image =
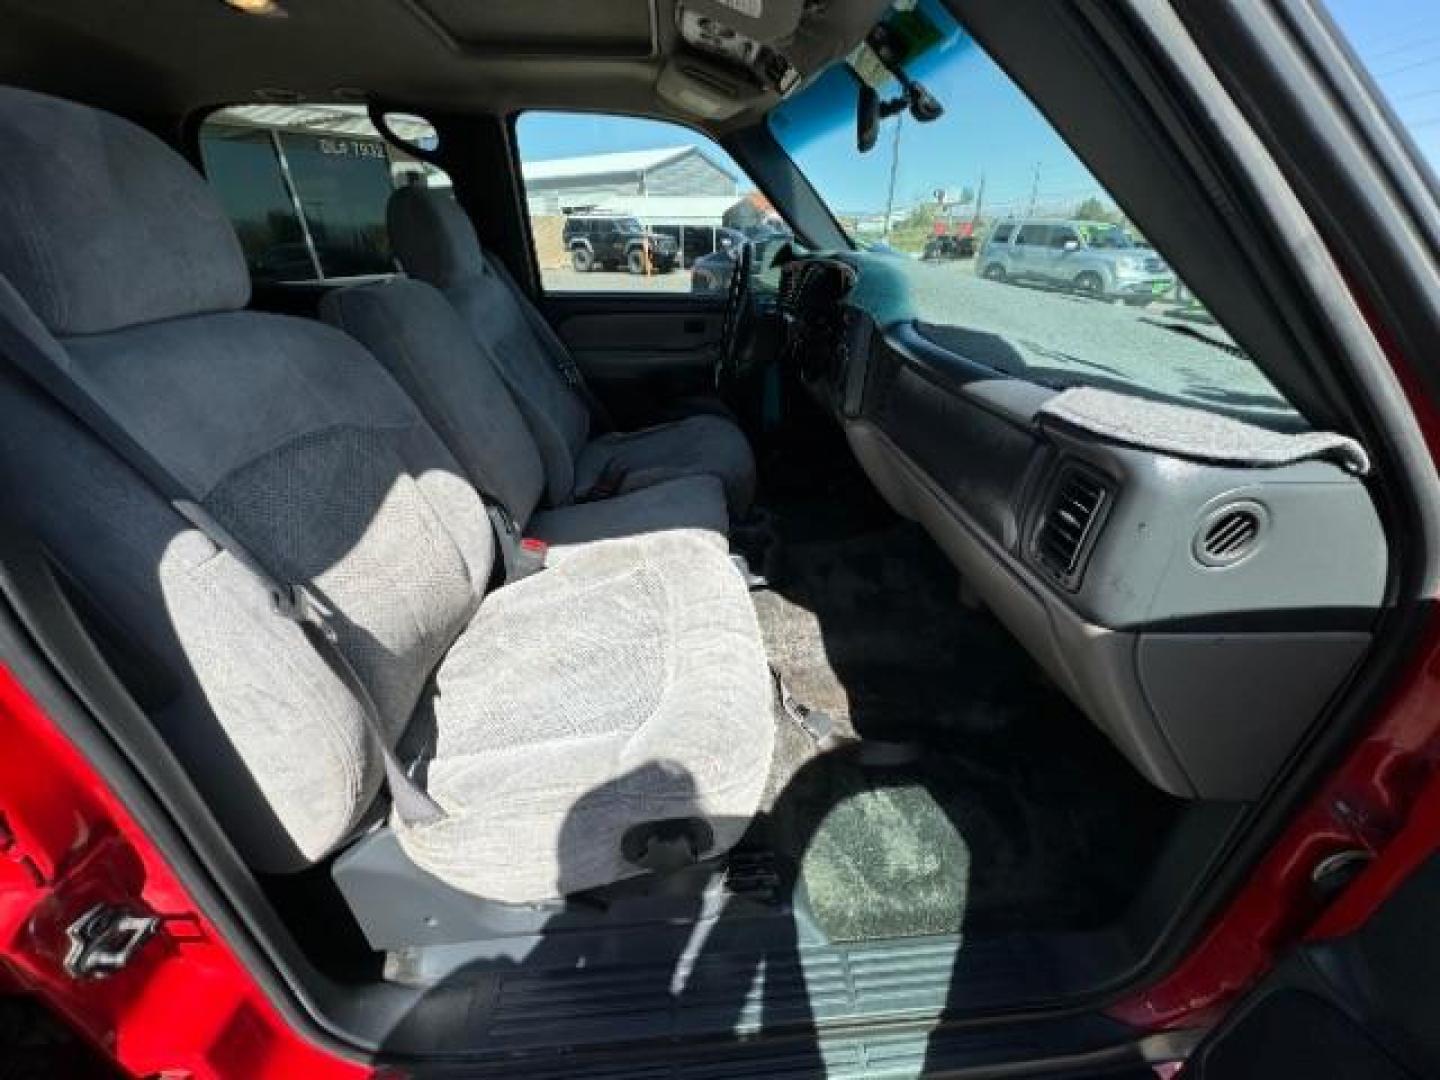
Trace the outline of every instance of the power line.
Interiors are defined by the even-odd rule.
[[[1396,104],[1414,100],[1421,98],[1440,94],[1440,86],[1436,86],[1400,95],[1390,95],[1391,104]]]
[[[1414,32],[1430,29],[1434,24],[1433,16],[1427,15],[1411,21],[1387,28],[1388,32],[1381,34],[1362,46],[1357,38],[1351,38],[1357,52],[1368,56],[1372,47],[1390,48],[1392,43],[1408,37]]]
[[[1368,65],[1378,60],[1409,51],[1414,48],[1426,46],[1440,41],[1440,35],[1435,35],[1411,41],[1379,51],[1361,55]]]
[[[1376,80],[1383,80],[1397,75],[1431,66],[1440,63],[1440,55],[1432,56],[1383,71],[1374,72]]]

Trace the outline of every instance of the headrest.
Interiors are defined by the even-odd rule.
[[[405,273],[443,289],[486,272],[482,250],[470,218],[450,194],[418,186],[397,189],[390,197],[387,209],[387,223],[392,247]]]
[[[0,271],[56,336],[96,333],[179,316],[245,307],[251,285],[242,251],[222,207],[198,172],[154,135],[113,115],[55,98],[11,88],[0,90]]]

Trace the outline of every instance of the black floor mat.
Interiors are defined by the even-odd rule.
[[[1180,805],[1142,780],[1083,714],[1046,681],[1020,645],[989,615],[961,605],[955,571],[923,532],[908,524],[786,543],[783,570],[773,589],[755,595],[771,658],[799,700],[831,713],[841,728],[866,740],[909,741],[923,746],[914,764],[885,768],[862,766],[852,751],[793,760],[768,824],[774,844],[798,866],[820,929],[838,941],[968,930],[1073,930],[1097,927],[1114,917],[1139,884]]]

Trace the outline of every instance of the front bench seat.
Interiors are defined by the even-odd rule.
[[[215,197],[189,165],[138,126],[86,107],[11,88],[0,95],[0,318],[39,347],[278,577],[311,584],[333,612],[339,647],[376,703],[385,743],[398,747],[447,817],[430,825],[390,824],[417,866],[477,895],[515,902],[541,901],[643,872],[615,844],[616,833],[660,819],[678,805],[702,808],[714,829],[710,855],[734,840],[759,804],[774,736],[766,661],[746,588],[720,549],[686,532],[592,545],[563,563],[485,596],[495,545],[482,501],[442,442],[380,364],[354,341],[323,323],[244,311],[250,286],[240,246]],[[258,577],[196,529],[127,464],[19,373],[0,364],[0,480],[6,512],[30,528],[60,566],[102,644],[165,739],[252,866],[272,872],[296,871],[325,858],[370,822],[384,769],[358,703],[294,623],[277,616]]]
[[[547,501],[558,507],[595,492],[627,492],[682,475],[711,474],[723,481],[732,520],[747,516],[756,490],[755,458],[744,435],[732,421],[719,415],[702,414],[634,432],[592,436],[590,411],[584,399],[560,372],[575,365],[554,333],[536,331],[543,318],[493,264],[481,247],[470,219],[450,194],[413,185],[396,191],[390,199],[386,217],[392,246],[405,272],[440,289],[457,309],[480,345],[492,355],[532,429],[545,463]]]
[[[555,567],[493,593],[440,665],[430,706],[437,732],[427,788],[451,813],[445,821],[400,833],[401,844],[416,862],[453,886],[511,902],[568,894],[638,873],[622,856],[622,838],[636,824],[699,816],[715,831],[711,853],[732,847],[749,824],[773,751],[773,720],[762,724],[766,659],[757,634],[752,605],[736,574],[720,573],[725,557],[684,532],[590,546]]]
[[[693,529],[722,548],[727,548],[728,518],[724,490],[718,478],[702,473],[677,477],[608,498],[543,509],[545,471],[539,448],[490,356],[481,349],[451,304],[431,285],[414,279],[396,278],[389,281],[338,289],[325,296],[320,308],[322,317],[357,339],[386,366],[419,407],[479,489],[504,507],[524,535],[549,543],[552,558],[566,558],[571,547],[603,539]]]

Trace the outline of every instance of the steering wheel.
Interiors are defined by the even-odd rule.
[[[736,262],[728,286],[722,320],[718,354],[715,371],[715,386],[720,390],[738,372],[744,337],[743,331],[751,310],[750,295],[754,261],[754,246],[747,240],[739,243],[736,253]]]

